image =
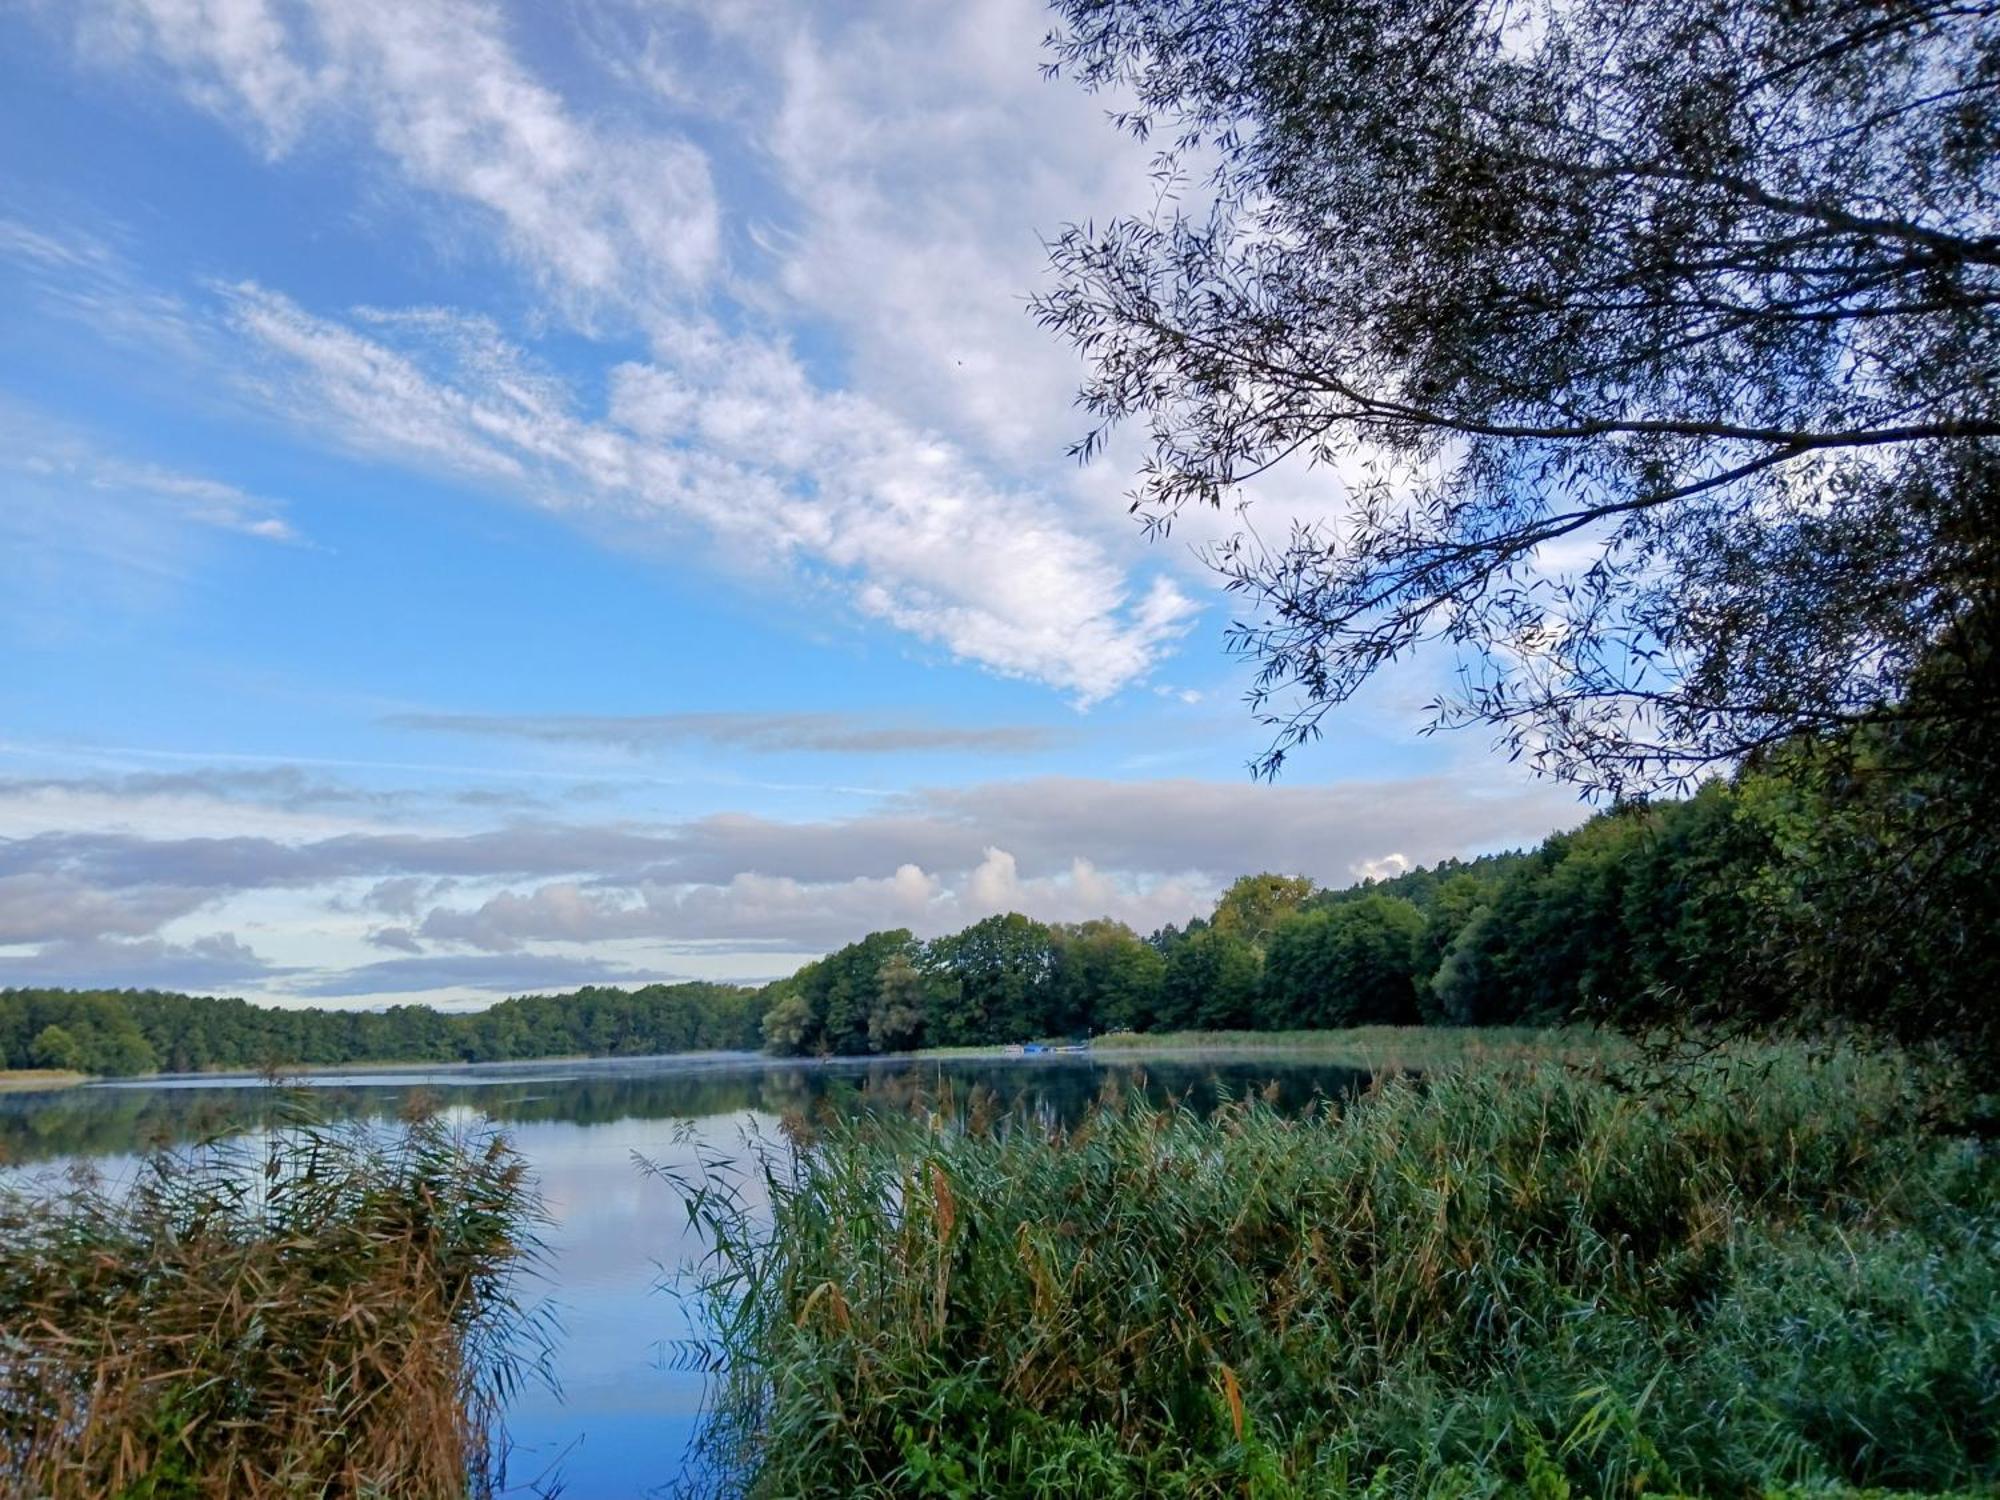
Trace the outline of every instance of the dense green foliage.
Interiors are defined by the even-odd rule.
[[[149,991],[90,992],[26,989],[0,990],[0,1067],[65,1067],[106,1075],[227,1068],[409,1061],[486,1061],[572,1055],[639,1055],[697,1050],[754,1048],[761,1043],[764,1001],[759,992],[728,985],[688,983],[623,990],[592,986],[567,995],[517,997],[478,1012],[448,1013],[413,1004],[372,1011],[261,1007],[238,999],[199,997]]]
[[[1268,1014],[1275,1025],[1324,1028],[1372,1024],[1411,1024],[1418,1019],[1417,966],[1421,960],[1425,918],[1414,904],[1401,897],[1371,894],[1360,900],[1333,904],[1284,922],[1273,935],[1267,954],[1264,987]]]
[[[1980,1075],[2000,1073],[2000,885],[1989,877],[1999,855],[2000,731],[1958,723],[1946,728],[1872,726],[1835,739],[1787,742],[1683,800],[1622,802],[1529,852],[1454,861],[1328,892],[1292,877],[1246,876],[1222,895],[1213,914],[1142,937],[1113,922],[1050,927],[1013,914],[926,944],[903,932],[877,935],[823,962],[847,977],[887,950],[925,977],[901,989],[899,1042],[994,1042],[1115,1030],[1287,1030],[1372,1024],[1547,1025],[1582,1019],[1636,1030],[1813,1031],[1830,1025],[1866,1029],[1903,1044],[1940,1045]],[[779,1050],[858,1050],[866,1029],[830,1033],[817,1006],[824,982],[779,984],[792,1025],[768,1037]]]
[[[2000,1160],[1924,1130],[1918,1077],[1895,1058],[1765,1052],[1713,1060],[1655,1099],[1546,1062],[1455,1067],[1296,1119],[1250,1099],[1210,1116],[1113,1098],[1077,1129],[933,1106],[912,1119],[846,1119],[800,1134],[747,1196],[733,1171],[682,1184],[717,1251],[706,1280],[723,1357],[712,1439],[754,1495],[1442,1496],[1772,1493],[1778,1486],[1989,1487],[2000,1475],[2000,1261],[1994,1256]]]
[[[520,1160],[496,1134],[457,1135],[434,1119],[418,1118],[395,1130],[320,1127],[295,1119],[262,1137],[151,1157],[136,1180],[113,1191],[80,1181],[54,1192],[0,1192],[0,1328],[7,1330],[0,1372],[0,1493],[63,1500],[394,1495],[449,1500],[491,1492],[506,1449],[497,1429],[501,1403],[534,1359],[541,1324],[521,1303],[517,1278],[540,1213]]]

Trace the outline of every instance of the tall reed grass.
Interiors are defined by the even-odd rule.
[[[1593,1027],[1478,1027],[1372,1025],[1312,1030],[1264,1031],[1241,1030],[1107,1033],[1092,1039],[1095,1050],[1116,1054],[1197,1052],[1208,1053],[1254,1052],[1341,1063],[1385,1073],[1424,1072],[1447,1066],[1496,1064],[1545,1059],[1579,1063],[1630,1059],[1638,1049],[1621,1034]]]
[[[322,1128],[297,1117],[261,1135],[150,1157],[132,1183],[113,1186],[88,1178],[0,1195],[0,1494],[50,1500],[232,1496],[458,1497],[491,1491],[505,1462],[498,1418],[503,1401],[547,1349],[520,1282],[540,1213],[522,1163],[501,1136],[417,1116],[397,1128]]]
[[[680,1186],[712,1249],[698,1279],[716,1335],[710,1449],[733,1482],[752,1495],[1254,1496],[1763,1495],[1787,1486],[1989,1491],[2000,1474],[2000,1170],[1971,1144],[1928,1134],[1918,1079],[1895,1058],[1738,1052],[1706,1063],[1692,1087],[1652,1096],[1545,1061],[1451,1069],[1289,1119],[1255,1097],[1208,1116],[1112,1095],[1073,1130],[1019,1118],[978,1119],[944,1101],[925,1119],[824,1120],[767,1154],[760,1178],[734,1179],[720,1160]]]

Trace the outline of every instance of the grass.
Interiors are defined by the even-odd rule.
[[[393,1131],[288,1124],[261,1138],[152,1157],[134,1183],[116,1191],[90,1179],[0,1196],[0,1495],[66,1497],[327,1496],[461,1497],[490,1491],[505,1461],[497,1421],[503,1399],[533,1363],[537,1325],[517,1297],[538,1211],[521,1162],[497,1134],[457,1135],[433,1118],[414,1118]]]
[[[30,1069],[12,1070],[0,1069],[0,1092],[31,1092],[67,1088],[89,1081],[92,1076],[81,1072],[59,1069]]]
[[[1249,1098],[1209,1118],[1114,1095],[1071,1131],[1019,1117],[978,1118],[939,1099],[924,1118],[818,1121],[745,1182],[718,1161],[680,1187],[713,1249],[698,1283],[717,1331],[710,1449],[748,1494],[1207,1496],[1763,1495],[1872,1486],[1896,1492],[1990,1491],[2000,1472],[2000,1164],[1968,1143],[1928,1134],[1922,1079],[1898,1058],[1741,1050],[1700,1065],[1683,1088],[1647,1096],[1604,1073],[1519,1056],[1441,1069],[1299,1120]]]

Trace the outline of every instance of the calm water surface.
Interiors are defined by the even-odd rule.
[[[782,1115],[826,1101],[842,1108],[901,1107],[951,1088],[960,1098],[979,1083],[1043,1118],[1075,1119],[1111,1076],[1123,1086],[1184,1097],[1197,1108],[1273,1083],[1285,1108],[1351,1092],[1366,1079],[1350,1069],[1271,1055],[1141,1057],[1107,1056],[795,1063],[737,1055],[500,1065],[316,1075],[310,1081],[332,1115],[390,1118],[419,1090],[438,1096],[455,1115],[502,1124],[536,1173],[550,1219],[543,1289],[558,1326],[554,1363],[559,1393],[530,1386],[510,1409],[512,1495],[558,1494],[577,1500],[669,1493],[683,1476],[700,1411],[703,1380],[673,1358],[694,1328],[662,1283],[699,1253],[673,1191],[640,1169],[637,1158],[691,1170],[698,1150],[747,1158],[749,1132],[775,1142]],[[150,1145],[187,1143],[257,1118],[258,1079],[205,1076],[98,1085],[50,1093],[0,1095],[0,1161],[31,1172],[89,1158],[115,1179]]]

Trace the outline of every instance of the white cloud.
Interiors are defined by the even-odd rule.
[[[84,54],[105,62],[160,64],[192,102],[246,130],[273,159],[351,128],[365,135],[409,186],[490,214],[506,247],[542,284],[586,319],[599,308],[648,305],[705,283],[719,259],[720,219],[705,155],[687,141],[657,132],[637,133],[578,119],[557,94],[531,76],[513,54],[499,8],[470,0],[99,0],[81,11],[78,36]]]
[[[1076,531],[1047,499],[993,485],[944,440],[913,429],[863,397],[817,390],[791,352],[769,341],[724,335],[708,323],[684,322],[660,346],[667,363],[623,363],[612,372],[607,414],[590,419],[570,392],[485,321],[442,313],[367,316],[368,330],[313,315],[282,295],[252,284],[222,289],[231,323],[264,357],[255,381],[263,398],[364,453],[418,460],[470,478],[507,479],[540,505],[641,526],[694,522],[744,566],[787,556],[845,584],[858,610],[998,673],[1046,682],[1088,704],[1143,678],[1192,621],[1193,601],[1163,577],[1137,590],[1101,545]]]
[[[29,485],[54,497],[73,520],[94,508],[118,507],[145,512],[152,519],[216,529],[262,541],[296,544],[304,539],[285,514],[285,505],[208,476],[192,474],[107,453],[78,433],[67,431],[38,413],[0,397],[0,477],[12,473],[18,485]]]
[[[622,49],[627,73],[688,78],[675,49],[757,35],[758,49],[711,51],[716,61],[777,56],[770,87],[731,91],[727,108],[762,111],[743,136],[764,145],[803,225],[758,277],[723,273],[719,209],[708,159],[657,104],[585,113],[523,65],[499,6],[453,0],[90,0],[77,33],[87,57],[164,74],[189,100],[243,130],[273,159],[359,140],[432,205],[472,204],[577,327],[647,333],[653,355],[608,369],[604,414],[589,416],[562,383],[535,369],[490,321],[432,309],[325,318],[256,283],[223,289],[235,330],[271,357],[260,394],[363,452],[523,487],[543,503],[652,532],[677,522],[695,524],[739,567],[791,558],[835,576],[857,610],[970,663],[1054,686],[1086,704],[1144,679],[1190,625],[1196,605],[1168,578],[1135,578],[1112,548],[1138,544],[1126,525],[1107,536],[1105,507],[1081,507],[1045,414],[1065,412],[1072,364],[1030,325],[1019,300],[1041,255],[1025,204],[1049,205],[1054,186],[1134,177],[1132,159],[1081,98],[1034,77],[1037,19],[1023,0],[972,7],[962,17],[911,9],[818,28],[765,6],[712,10]],[[724,330],[744,310],[834,319],[855,350],[852,388],[829,389],[813,377],[781,334]],[[12,247],[50,271],[61,244],[39,234]],[[917,69],[898,50],[930,53]]]
[[[1400,852],[1391,852],[1378,858],[1359,860],[1349,867],[1357,879],[1371,881],[1391,879],[1408,871],[1412,866],[1412,862]]]
[[[1453,855],[1533,842],[1579,814],[1562,789],[1534,783],[1481,793],[1452,778],[1329,787],[1183,781],[1128,783],[1050,777],[911,793],[879,811],[803,822],[718,813],[675,824],[524,824],[469,833],[357,830],[327,837],[151,837],[129,832],[52,832],[0,842],[0,944],[44,943],[54,973],[66,973],[81,944],[198,939],[197,920],[252,932],[325,993],[359,993],[363,980],[338,973],[383,948],[414,958],[463,951],[525,955],[611,945],[635,965],[692,955],[708,973],[759,954],[821,952],[878,929],[905,926],[931,936],[1010,909],[1055,922],[1111,915],[1144,931],[1203,912],[1234,875],[1259,869],[1306,873],[1334,886]],[[26,954],[9,971],[34,977]]]
[[[637,939],[749,943],[824,952],[874,931],[907,926],[925,938],[958,929],[991,914],[1018,911],[1053,923],[1111,916],[1145,932],[1209,909],[1220,884],[1203,876],[1108,875],[1080,857],[1058,872],[1024,880],[1011,853],[988,847],[977,865],[948,879],[907,861],[888,875],[822,881],[744,871],[721,883],[690,885],[647,883],[625,888],[557,881],[525,891],[503,891],[472,907],[434,907],[416,933],[426,941],[490,952],[517,952],[534,943],[594,944]]]

